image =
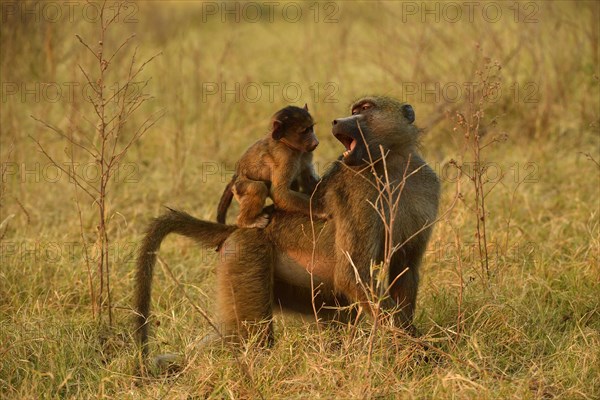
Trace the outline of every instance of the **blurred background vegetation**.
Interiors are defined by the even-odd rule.
[[[0,227],[0,390],[3,397],[139,397],[199,393],[199,397],[256,397],[256,387],[267,398],[307,397],[508,398],[597,398],[600,394],[600,328],[599,207],[600,175],[599,4],[593,1],[507,2],[412,2],[390,1],[317,2],[126,2],[102,43],[110,54],[132,33],[136,35],[111,63],[105,82],[110,93],[122,88],[135,47],[137,64],[160,53],[140,74],[140,82],[150,78],[149,86],[134,85],[130,96],[142,93],[153,96],[124,124],[123,142],[152,114],[165,112],[160,121],[130,148],[108,190],[108,213],[116,326],[106,334],[92,319],[74,184],[39,151],[33,137],[60,163],[78,162],[76,167],[93,184],[98,181],[95,161],[31,117],[39,118],[68,135],[94,144],[97,121],[81,67],[95,77],[99,71],[93,56],[74,36],[79,35],[94,49],[98,48],[100,2],[3,2],[0,47],[1,82],[0,157],[2,164]],[[486,65],[500,88],[484,105],[483,138],[507,136],[508,140],[486,147],[482,161],[488,163],[487,219],[493,276],[492,291],[484,290],[479,281],[471,187],[467,178],[460,179],[463,199],[438,223],[424,264],[416,325],[451,356],[436,365],[419,363],[407,344],[390,358],[385,340],[378,349],[376,377],[364,379],[361,337],[346,338],[338,350],[322,348],[322,338],[294,318],[281,320],[278,346],[264,359],[252,360],[254,382],[248,383],[227,354],[200,356],[175,383],[160,379],[142,388],[134,388],[130,374],[134,351],[130,335],[133,253],[147,221],[166,205],[184,209],[201,218],[215,219],[217,201],[243,149],[266,133],[270,116],[285,104],[309,105],[321,143],[314,156],[320,174],[343,148],[330,134],[330,120],[348,114],[351,101],[365,94],[383,94],[411,102],[423,132],[422,153],[443,179],[442,213],[449,209],[456,194],[456,172],[449,160],[472,161],[455,118],[467,114],[481,87],[476,84]],[[161,328],[155,329],[156,347],[180,351],[193,345],[193,340],[209,329],[169,279],[159,274],[154,305]],[[163,245],[163,254],[197,303],[210,309],[215,256],[178,237]],[[93,255],[97,218],[95,206],[87,199],[80,198],[84,235]],[[457,315],[463,315],[462,337],[456,341]],[[107,2],[106,16],[118,8],[115,2]],[[464,282],[456,269],[460,259]]]

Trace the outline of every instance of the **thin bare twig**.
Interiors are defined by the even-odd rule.
[[[82,116],[95,130],[86,135],[87,143],[82,143],[53,125],[32,116],[36,120],[68,142],[71,146],[70,158],[74,165],[74,148],[79,148],[98,164],[100,177],[97,185],[93,185],[82,178],[75,170],[71,171],[60,165],[46,150],[37,139],[32,138],[47,158],[57,167],[73,179],[77,209],[80,224],[82,241],[86,244],[83,228],[82,210],[80,206],[78,192],[79,188],[92,198],[98,214],[96,237],[96,245],[99,249],[99,256],[97,262],[97,286],[90,285],[90,293],[94,309],[93,313],[95,317],[102,317],[102,311],[105,306],[108,314],[108,323],[112,326],[111,261],[110,255],[109,212],[108,196],[111,178],[132,144],[138,140],[155,125],[162,115],[162,110],[154,113],[133,129],[133,133],[123,145],[119,146],[119,140],[125,125],[133,114],[151,97],[142,92],[147,86],[151,78],[142,81],[140,92],[133,93],[129,99],[129,91],[137,76],[144,70],[145,66],[162,53],[158,53],[136,66],[137,46],[130,61],[128,73],[124,80],[125,84],[107,99],[106,78],[112,64],[136,35],[131,35],[121,42],[108,59],[103,57],[107,44],[108,29],[118,18],[125,4],[119,3],[118,8],[112,16],[106,16],[106,0],[100,8],[98,51],[94,51],[80,35],[75,35],[78,41],[92,54],[96,60],[94,73],[88,68],[78,65],[79,70],[92,90],[88,96],[96,121]],[[87,255],[87,249],[83,249],[86,253],[86,264],[90,281],[93,276]],[[116,101],[117,106],[113,108],[112,101]]]
[[[82,45],[84,45],[94,56],[97,60],[101,61],[101,59],[99,55],[87,45],[87,43],[77,34],[76,33],[76,37]]]

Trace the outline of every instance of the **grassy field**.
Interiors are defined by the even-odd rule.
[[[248,3],[128,2],[102,39],[106,54],[112,54],[131,33],[136,34],[109,64],[104,77],[107,96],[126,93],[126,101],[107,104],[109,114],[147,94],[152,96],[125,120],[117,144],[128,149],[105,190],[113,322],[109,327],[106,309],[94,316],[92,292],[98,295],[98,204],[68,177],[71,170],[93,194],[100,182],[98,162],[86,151],[100,146],[98,118],[88,96],[95,86],[87,85],[84,70],[95,83],[100,72],[96,58],[76,39],[76,34],[96,52],[101,38],[98,10],[102,2],[3,2],[0,48],[2,90],[0,156],[2,177],[0,192],[0,397],[10,399],[65,398],[213,398],[600,399],[600,171],[599,4],[595,2],[507,2],[465,3],[381,1]],[[352,99],[372,93],[396,97],[413,104],[423,134],[422,153],[443,180],[440,215],[424,262],[415,323],[422,335],[417,341],[395,336],[384,329],[374,331],[368,317],[352,326],[319,328],[312,320],[282,313],[276,317],[276,345],[266,352],[250,348],[236,356],[226,349],[197,350],[196,341],[211,330],[195,306],[212,313],[215,255],[178,236],[167,239],[160,252],[181,286],[159,267],[153,297],[154,324],[151,344],[153,353],[176,352],[187,358],[178,374],[137,377],[136,350],[131,334],[134,255],[147,222],[166,205],[184,209],[200,218],[215,219],[217,201],[240,153],[266,132],[271,114],[286,104],[309,105],[321,143],[314,156],[320,174],[343,148],[330,134],[330,120],[348,114]],[[476,194],[471,180],[458,176],[453,159],[468,173],[477,170],[474,156],[456,115],[470,117],[480,110],[482,142],[498,140],[480,152],[484,180],[487,257],[478,250]],[[158,54],[122,92],[136,46],[135,66]],[[126,145],[148,119],[156,122],[138,141]],[[104,18],[114,17],[115,5],[107,2]],[[480,104],[483,87],[497,88]],[[481,271],[486,259],[491,277]]]

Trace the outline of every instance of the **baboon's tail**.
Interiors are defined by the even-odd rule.
[[[203,245],[216,247],[221,245],[236,228],[235,226],[229,226],[201,220],[181,211],[169,209],[167,213],[153,220],[150,224],[139,252],[137,263],[135,305],[137,313],[136,318],[136,331],[139,336],[143,354],[146,355],[147,351],[148,325],[147,325],[150,309],[151,292],[153,272],[156,261],[156,254],[164,238],[171,233],[176,233],[194,239]]]
[[[222,195],[218,205],[217,214],[217,222],[225,225],[227,211],[232,201],[233,196],[233,187],[235,180],[235,176],[228,184],[225,189]]]

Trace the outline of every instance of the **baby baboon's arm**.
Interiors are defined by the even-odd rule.
[[[308,195],[290,190],[297,171],[290,165],[281,165],[273,169],[272,174],[272,180],[271,195],[276,207],[283,210],[291,212],[299,212],[309,216],[310,213],[310,199]]]
[[[312,153],[305,153],[301,159],[300,184],[302,191],[309,196],[311,196],[315,189],[317,184],[319,181],[319,177],[316,172],[313,165],[312,160]]]

